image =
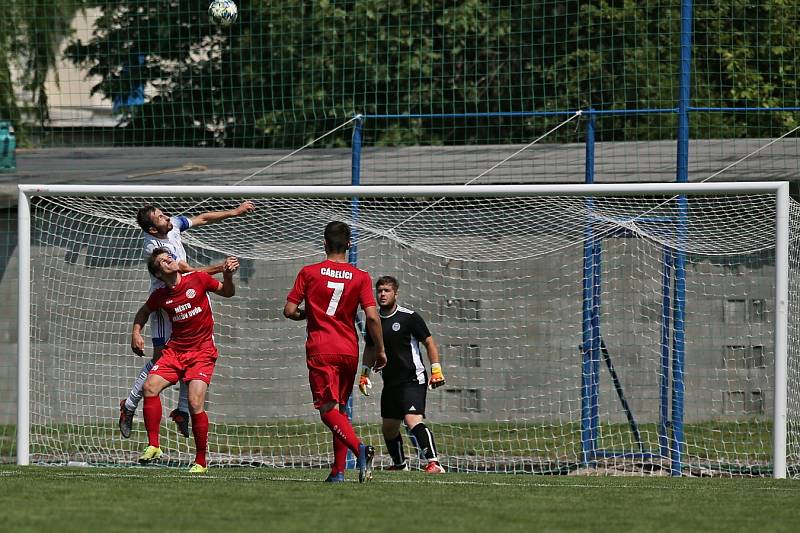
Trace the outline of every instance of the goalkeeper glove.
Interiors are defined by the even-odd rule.
[[[445,384],[445,379],[442,372],[441,365],[438,363],[432,363],[431,366],[431,376],[429,380],[428,386],[430,390],[435,389]]]
[[[362,365],[362,370],[359,379],[359,384],[358,386],[361,393],[365,396],[369,396],[369,391],[372,387],[372,383],[369,378],[370,372],[370,367],[366,365]]]

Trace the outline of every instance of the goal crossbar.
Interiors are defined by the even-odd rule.
[[[484,196],[504,197],[513,196],[586,196],[674,195],[679,194],[694,195],[777,194],[784,188],[788,188],[788,182],[709,182],[703,183],[567,184],[505,185],[491,185],[369,186],[153,186],[131,185],[18,185],[20,194],[50,196],[65,196],[77,194],[84,196],[127,196],[150,197],[173,196],[198,197],[236,197],[261,196],[284,197],[346,197],[423,196],[446,196],[461,197]]]

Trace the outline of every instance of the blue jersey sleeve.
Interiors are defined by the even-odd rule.
[[[183,232],[191,227],[191,221],[187,217],[183,216],[176,216],[177,224],[175,224],[178,228],[180,232]]]

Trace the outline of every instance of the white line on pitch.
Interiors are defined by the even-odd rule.
[[[587,489],[637,489],[660,490],[690,490],[696,488],[692,485],[674,486],[616,484],[557,483],[527,482],[520,483],[508,482],[434,479],[416,479],[387,479],[373,480],[372,483],[391,484],[414,484],[486,486],[501,486],[527,488],[549,488],[553,489],[561,487]],[[206,474],[201,476],[196,476],[185,473],[169,473],[165,472],[145,473],[119,473],[87,472],[68,472],[56,473],[55,477],[75,477],[154,479],[152,478],[184,480],[233,481],[252,481],[261,482],[268,481],[314,483],[321,483],[320,479],[312,479],[281,476],[249,476],[245,475],[227,476],[218,476]],[[744,487],[748,490],[800,492],[800,487]],[[718,490],[723,487],[705,485],[704,490]],[[0,472],[3,475],[18,475],[18,472]],[[747,480],[740,480],[744,485]]]

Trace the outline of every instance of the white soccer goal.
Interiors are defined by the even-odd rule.
[[[18,463],[133,464],[147,440],[139,412],[129,441],[117,435],[118,406],[143,362],[129,352],[129,330],[134,313],[146,297],[148,284],[134,212],[144,203],[154,203],[172,215],[232,208],[245,198],[258,205],[254,214],[185,232],[190,264],[209,263],[232,253],[242,260],[236,297],[213,301],[220,358],[208,399],[211,465],[326,466],[332,455],[328,432],[311,406],[304,356],[304,326],[281,317],[286,295],[300,266],[322,258],[322,229],[329,220],[347,221],[355,229],[353,259],[373,276],[394,275],[400,282],[399,302],[423,315],[441,349],[447,386],[428,395],[428,418],[445,466],[455,471],[800,476],[800,367],[798,325],[800,212],[785,183],[709,183],[705,184],[358,187],[241,187],[19,186],[19,374]],[[389,463],[380,432],[380,383],[369,398],[353,395],[353,419],[361,436],[379,449],[378,461]],[[170,463],[189,464],[192,445],[165,422],[161,444]],[[176,392],[167,391],[163,409],[171,410]]]

